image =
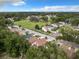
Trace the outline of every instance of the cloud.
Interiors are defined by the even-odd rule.
[[[21,11],[24,12],[22,11],[27,12],[79,12],[79,5],[72,5],[68,6],[69,5],[65,6],[46,6],[39,8],[40,7],[36,8],[29,8],[31,9],[27,8],[23,8],[19,9],[17,7],[17,10],[16,9],[8,10],[2,7],[2,10],[0,7],[0,11],[4,11],[2,12],[7,11],[14,11],[18,12],[16,11]],[[23,2],[23,4],[25,3],[21,0],[18,2],[14,2],[13,5],[16,6],[21,5]],[[20,3],[20,1],[21,1],[21,2]]]
[[[61,11],[59,12],[79,12],[79,5],[74,5],[76,6],[45,6],[41,8],[32,8],[31,11],[40,11],[51,12],[52,11],[57,12]]]
[[[0,5],[11,4],[15,6],[24,5],[26,3],[22,0],[0,0]]]
[[[19,2],[15,2],[11,5],[17,6],[26,4],[25,3],[24,1],[20,1]]]

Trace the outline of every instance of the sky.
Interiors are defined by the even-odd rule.
[[[0,0],[0,12],[79,12],[79,0]]]

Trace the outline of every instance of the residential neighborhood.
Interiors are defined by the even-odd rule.
[[[15,59],[19,58],[24,59],[35,59],[33,58],[40,59],[38,58],[43,59],[52,59],[53,58],[57,59],[55,58],[62,59],[76,59],[76,57],[79,57],[79,51],[78,53],[79,49],[79,21],[77,17],[73,14],[76,17],[71,17],[71,15],[70,18],[73,18],[71,19],[66,18],[68,19],[64,18],[69,16],[67,16],[64,17],[65,13],[64,12],[63,16],[57,16],[61,14],[55,15],[57,14],[51,14],[37,15],[33,15],[33,14],[29,16],[28,14],[27,17],[22,16],[22,18],[16,17],[6,17],[8,18],[4,17],[5,18],[1,17],[0,26],[1,24],[0,29],[1,29],[0,34],[1,36],[0,37],[2,40],[0,41],[1,47],[2,48],[1,51],[3,51],[2,53],[4,56],[4,57],[0,57],[3,59],[8,58],[10,59],[11,58],[15,58]],[[5,55],[4,55],[4,49],[5,51]],[[69,15],[68,13],[67,15]]]
[[[79,59],[79,0],[0,0],[0,59]]]

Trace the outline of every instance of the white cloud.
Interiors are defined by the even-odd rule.
[[[0,0],[0,5],[11,4],[15,6],[24,5],[26,3],[22,0]]]
[[[79,12],[79,5],[75,6],[47,6],[40,8],[32,8],[31,12],[32,11],[44,11],[48,12],[53,11],[58,12],[59,11],[63,12],[61,11],[66,12]]]
[[[15,5],[14,6],[24,5],[26,3],[23,1],[18,1],[20,2],[16,2],[11,5]]]

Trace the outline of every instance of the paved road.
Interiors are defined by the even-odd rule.
[[[40,33],[29,29],[24,30],[27,31],[31,34],[32,33],[36,35],[38,35],[42,37],[47,37],[48,38],[47,41],[51,41],[56,39],[55,38],[51,36]]]
[[[42,37],[47,37],[47,41],[51,41],[56,39],[55,38],[51,36],[40,33],[26,28],[25,29],[23,32],[29,32],[31,35],[33,32],[34,35],[38,35]],[[18,31],[21,30],[20,28]],[[9,28],[10,28],[10,27],[9,26]]]

